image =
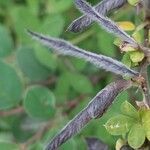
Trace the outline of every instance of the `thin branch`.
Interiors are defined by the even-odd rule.
[[[95,6],[94,7],[97,12],[102,15],[105,16],[108,12],[121,7],[126,3],[127,3],[127,0],[104,0],[102,1]],[[72,22],[70,26],[69,26],[67,30],[69,31],[76,32],[82,31],[82,30],[86,28],[90,25],[92,24],[93,20],[86,15],[85,15],[81,16],[82,17],[76,19],[76,20]]]
[[[141,74],[145,80],[144,87],[143,86],[144,98],[144,102],[150,109],[150,89],[148,77],[147,70],[149,63],[148,64],[147,59],[144,60],[146,61],[142,64],[141,69]]]
[[[24,108],[23,107],[20,107],[6,111],[0,111],[0,117],[5,117],[19,114],[24,112]]]
[[[148,69],[147,71],[150,62],[149,61],[150,55],[147,55],[147,56],[144,61],[141,67],[141,75],[144,77],[145,81],[143,92],[144,94],[144,102],[150,109],[150,88],[148,76],[148,71],[147,73]],[[150,30],[150,0],[146,0],[142,1],[144,6],[145,16],[145,21],[143,21],[147,23],[145,27],[144,28],[144,37],[145,41],[144,45],[146,49],[147,48],[149,51],[150,52],[149,46],[150,46],[149,32]]]
[[[62,144],[79,132],[83,127],[93,119],[96,119],[102,116],[112,103],[118,94],[130,87],[132,84],[132,82],[123,80],[119,80],[107,86],[94,97],[89,104],[68,123],[56,136],[52,139],[48,145],[47,144],[46,150],[55,150]]]
[[[64,40],[45,36],[41,34],[33,32],[29,30],[28,29],[28,33],[35,39],[39,41],[44,45],[49,46],[47,47],[53,48],[53,50],[60,54],[73,56],[76,57],[81,58],[95,65],[100,68],[104,69],[107,71],[109,71],[119,75],[131,77],[139,76],[139,73],[133,70],[132,70],[122,63],[109,57],[103,55],[99,55],[94,53],[89,52],[79,48]]]

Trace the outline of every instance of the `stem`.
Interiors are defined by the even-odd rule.
[[[147,70],[149,63],[148,64],[147,59],[145,59],[145,61],[142,66],[141,69],[141,75],[144,77],[145,81],[143,89],[144,96],[144,100],[143,100],[145,104],[149,107],[150,107],[150,88],[149,83]]]
[[[143,89],[144,95],[144,100],[143,100],[148,107],[150,108],[150,87],[148,77],[147,69],[150,63],[149,62],[149,58],[150,56],[147,56],[149,57],[145,59],[141,69],[141,73],[145,80],[144,91]],[[145,22],[147,22],[149,23],[145,26],[144,31],[144,37],[145,41],[144,46],[148,48],[149,48],[150,45],[149,40],[150,42],[149,38],[150,24],[150,16],[149,11],[150,13],[149,9],[150,11],[150,2],[149,0],[145,0],[144,2],[145,12]]]
[[[15,108],[11,110],[5,111],[0,111],[0,117],[6,117],[19,114],[24,113],[24,108],[22,107],[17,107],[19,108]]]

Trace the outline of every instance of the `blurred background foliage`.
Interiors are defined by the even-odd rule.
[[[121,54],[117,48],[113,43],[114,37],[104,31],[98,26],[95,24],[84,32],[75,34],[66,32],[68,25],[76,18],[81,15],[73,4],[73,0],[0,0],[0,149],[7,150],[42,150],[47,142],[72,118],[83,108],[96,93],[116,78],[112,74],[99,69],[88,63],[79,59],[68,57],[64,57],[54,54],[51,50],[41,46],[30,38],[26,33],[26,29],[28,29],[55,37],[60,37],[69,41],[83,48],[97,53],[101,53],[121,60]],[[85,137],[93,136],[100,139],[109,145],[110,149],[114,149],[115,142],[118,137],[114,137],[109,134],[103,126],[106,121],[112,116],[119,113],[120,104],[124,101],[129,99],[127,92],[123,92],[117,99],[110,109],[101,119],[94,120],[78,135],[70,140],[61,147],[60,150],[85,150],[86,146]],[[108,14],[116,21],[121,21],[125,20],[134,22],[135,24],[139,24],[140,20],[135,14],[135,10],[128,5],[112,14]],[[100,0],[91,0],[91,4],[96,4]]]

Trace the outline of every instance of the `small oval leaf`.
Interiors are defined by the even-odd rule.
[[[135,149],[140,148],[143,144],[145,140],[145,132],[143,127],[139,124],[135,124],[131,129],[128,135],[128,142],[131,147]]]
[[[133,63],[137,63],[142,61],[144,58],[144,53],[139,51],[132,51],[134,52],[130,52],[130,59],[131,59]]]
[[[39,86],[36,86],[29,88],[26,94],[24,101],[24,106],[27,113],[32,117],[42,119],[48,119],[54,116],[55,112],[55,99],[53,93],[48,89],[44,87]]]
[[[110,134],[115,135],[122,135],[127,133],[134,122],[135,121],[131,118],[124,115],[118,115],[116,116],[115,116],[109,119],[105,125],[105,127]]]
[[[127,66],[130,68],[132,64],[130,57],[131,56],[127,53],[125,53],[122,59],[122,62]]]
[[[22,84],[19,78],[19,77],[16,72],[12,67],[1,61],[0,62],[0,109],[6,109],[11,108],[17,105],[19,105],[17,104],[21,101],[22,89]]]
[[[129,116],[136,119],[139,119],[139,114],[137,110],[127,101],[126,100],[123,104],[122,102],[121,108],[121,112],[125,115]]]
[[[21,47],[17,52],[17,61],[21,70],[25,76],[29,77],[31,79],[29,80],[35,81],[39,81],[47,79],[50,76],[51,72],[51,71],[41,64],[35,56],[34,51],[35,50],[29,47]]]
[[[142,116],[141,114],[142,119],[142,123],[145,130],[146,136],[149,141],[150,141],[150,110],[145,110],[143,111],[142,112]]]
[[[4,28],[6,27],[0,25],[0,57],[5,57],[9,55],[11,53],[13,49],[13,42],[11,37],[7,29],[8,28]]]
[[[129,21],[120,21],[122,22],[117,22],[118,26],[122,29],[126,31],[131,31],[135,29],[135,25],[133,23]]]

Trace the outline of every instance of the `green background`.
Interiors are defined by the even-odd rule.
[[[66,32],[66,29],[73,20],[81,15],[73,4],[73,0],[4,0],[0,0],[0,149],[7,150],[15,150],[24,148],[27,150],[42,150],[47,142],[72,118],[83,108],[87,105],[90,100],[103,88],[110,82],[119,77],[99,69],[83,60],[75,58],[57,55],[50,49],[43,47],[29,37],[25,30],[28,29],[45,34],[50,36],[63,38],[74,43],[74,44],[92,52],[99,53],[121,60],[122,55],[113,43],[115,37],[105,32],[96,23],[82,33],[72,33]],[[118,96],[115,102],[105,115],[100,119],[94,120],[90,123],[76,136],[63,145],[60,149],[63,150],[82,150],[86,149],[85,137],[96,137],[108,144],[110,149],[114,149],[116,140],[118,136],[111,136],[103,126],[110,117],[119,113],[120,106],[122,102],[129,99],[127,92],[123,92],[120,96]],[[133,8],[127,5],[124,10],[119,10],[114,14],[108,14],[116,21],[121,21],[125,20],[139,23],[140,21],[136,16]],[[98,0],[91,0],[91,4],[96,4]]]

